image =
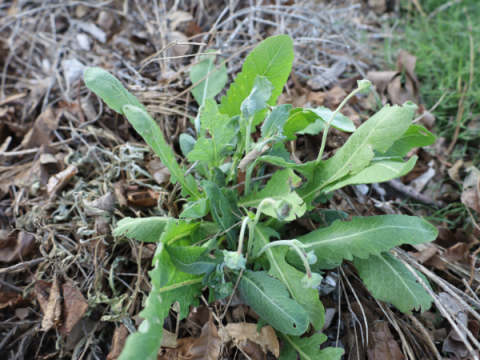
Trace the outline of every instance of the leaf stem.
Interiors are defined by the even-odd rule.
[[[297,240],[293,239],[295,240],[279,240],[265,245],[257,254],[256,258],[257,258],[261,255],[269,248],[276,246],[289,246],[297,252],[303,263],[306,270],[307,277],[311,277],[312,275],[310,267],[306,257],[307,255],[303,249],[301,248],[303,244]]]
[[[335,117],[339,112],[354,95],[362,90],[363,89],[359,87],[350,93],[342,102],[337,108],[325,126],[323,135],[322,140],[321,146],[318,157],[316,161],[317,164],[321,161],[326,143],[328,132],[330,125]]]
[[[249,225],[253,224],[252,223],[251,219],[250,219],[247,214],[247,217],[245,217],[242,223],[241,229],[239,237],[239,243],[237,253],[241,255],[242,254],[245,231],[247,224]],[[250,235],[249,233],[249,244],[250,242]],[[252,233],[251,229],[250,228],[250,232],[251,234]]]
[[[248,119],[247,120],[247,125],[245,143],[245,155],[246,157],[250,150],[251,133],[251,129],[253,120],[253,116]],[[247,171],[245,180],[244,191],[245,196],[249,195],[250,190],[251,174],[253,170],[253,168],[252,168],[249,173],[248,168]]]

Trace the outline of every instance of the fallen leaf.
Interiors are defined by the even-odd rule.
[[[461,200],[463,204],[476,211],[480,213],[480,198],[478,195],[478,190],[476,189],[467,189],[462,192],[461,196]]]
[[[66,169],[52,176],[49,180],[47,186],[47,192],[51,195],[55,194],[66,186],[70,180],[77,174],[77,168],[73,165],[69,165]]]
[[[23,297],[19,294],[15,292],[0,292],[0,309],[3,309],[7,307],[11,307],[14,308],[19,302],[23,300]]]
[[[63,309],[64,323],[62,328],[62,332],[66,335],[68,335],[74,327],[83,316],[88,308],[88,304],[81,292],[73,286],[68,284],[63,284],[63,299],[64,297]]]
[[[176,360],[188,358],[189,352],[190,347],[198,340],[192,336],[187,338],[182,338],[177,340],[177,347],[173,349],[171,348],[166,350],[161,348],[158,356],[157,360]],[[166,351],[162,354],[159,354],[164,351]]]
[[[169,171],[167,167],[158,159],[153,159],[155,160],[151,160],[147,165],[147,168],[150,173],[158,184],[161,185],[168,182],[169,181],[171,176]]]
[[[125,207],[128,205],[128,201],[125,195],[126,186],[124,184],[120,183],[116,183],[112,186],[114,187],[115,194],[119,203],[120,207]]]
[[[467,259],[469,255],[468,247],[467,244],[463,243],[457,243],[457,244],[445,250],[441,257],[446,260],[452,263],[461,262],[465,262]]]
[[[37,245],[34,236],[23,231],[18,233],[18,235],[12,234],[7,230],[0,230],[0,262],[9,262],[14,261],[26,256],[36,249]]]
[[[28,132],[25,136],[21,143],[25,149],[28,149],[40,146],[46,144],[50,141],[50,136],[53,130],[57,129],[60,116],[61,116],[62,110],[54,110],[49,108],[44,112],[38,116],[32,128]]]
[[[401,360],[406,358],[401,352],[398,343],[394,340],[392,335],[388,327],[388,322],[384,321],[378,321],[374,323],[373,335],[374,343],[374,349],[367,349],[368,360]]]
[[[129,333],[126,327],[122,324],[120,326],[115,329],[113,336],[112,344],[111,349],[107,357],[107,360],[113,360],[117,359],[124,347],[125,343],[126,340],[129,334]]]
[[[247,339],[247,341],[240,344],[245,353],[253,360],[266,360],[267,358],[266,354],[259,345],[253,342],[249,339]]]
[[[195,336],[199,336],[203,327],[209,320],[210,310],[204,305],[196,307],[192,307],[187,317],[188,321],[185,322],[185,327],[190,330],[191,333]]]
[[[158,201],[159,197],[159,194],[146,190],[148,191],[143,191],[128,193],[127,196],[129,204],[129,205],[137,207],[148,207],[157,206]]]
[[[347,93],[341,87],[337,85],[327,92],[324,101],[324,106],[331,109],[336,109],[346,97]]]
[[[427,261],[432,258],[432,257],[438,253],[438,248],[435,246],[429,246],[427,247],[421,251],[415,254],[414,255],[417,261],[421,264],[425,263]]]
[[[177,336],[176,334],[168,332],[167,330],[163,329],[162,341],[161,342],[161,347],[168,348],[176,348],[178,347]]]
[[[48,302],[49,299],[52,286],[52,283],[50,283],[40,279],[37,279],[35,285],[35,292],[37,300],[43,312],[44,313],[45,313],[47,308]]]
[[[385,13],[387,9],[387,7],[386,0],[368,0],[368,6],[369,6],[374,10],[377,15],[381,15]]]
[[[327,70],[322,72],[321,74],[315,75],[312,79],[308,80],[307,84],[314,90],[318,90],[326,87],[335,82],[345,71],[348,63],[345,60],[341,59],[332,64]]]
[[[60,282],[59,277],[55,275],[54,279],[46,307],[44,311],[44,316],[41,324],[42,330],[47,331],[58,324],[60,320],[61,312],[61,303]]]
[[[222,340],[218,334],[217,329],[212,320],[212,316],[210,314],[210,320],[203,327],[201,336],[193,343],[189,351],[191,357],[184,358],[190,360],[217,360],[220,353],[220,348],[222,344]]]
[[[219,331],[220,337],[226,342],[232,340],[237,345],[244,343],[249,339],[260,346],[264,352],[271,351],[278,359],[280,351],[278,339],[273,328],[267,325],[262,328],[259,334],[257,331],[257,325],[249,323],[229,323]]]

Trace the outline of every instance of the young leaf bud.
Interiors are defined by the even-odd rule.
[[[311,265],[315,263],[316,263],[317,259],[317,258],[313,250],[309,252],[308,251],[306,258],[307,262]]]
[[[238,254],[237,252],[232,252],[225,250],[224,251],[224,257],[225,265],[229,268],[233,270],[236,270],[245,269],[246,260],[243,256],[242,254]]]
[[[219,297],[225,298],[225,297],[233,294],[233,285],[231,282],[227,282],[218,287],[218,288],[216,292],[221,296]]]
[[[292,206],[287,200],[283,199],[275,202],[274,209],[278,219],[281,221],[285,220],[286,218],[290,216],[292,210]]]
[[[301,279],[301,283],[304,287],[308,288],[312,288],[316,289],[321,283],[322,277],[320,274],[316,273],[312,273],[310,278],[308,275],[306,275]]]
[[[358,80],[357,82],[358,86],[361,90],[360,92],[363,94],[367,94],[369,93],[371,89],[371,85],[372,85],[370,81],[365,79],[361,80]]]

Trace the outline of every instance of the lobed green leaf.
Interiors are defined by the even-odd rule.
[[[300,360],[340,360],[345,351],[341,348],[335,348],[331,347],[321,350],[319,346],[327,340],[327,335],[316,333],[309,337],[301,338],[297,336],[293,336],[276,332],[285,344],[280,353],[279,360],[295,360],[297,357],[297,352],[300,357]]]

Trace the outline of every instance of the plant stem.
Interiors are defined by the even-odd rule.
[[[253,119],[253,117],[252,117],[247,120],[247,127],[245,143],[245,156],[249,153],[250,149],[251,132],[251,128]],[[248,169],[247,168],[247,172],[245,180],[244,191],[245,196],[249,194],[250,191],[251,173],[254,169],[252,168],[249,173]]]
[[[244,237],[245,233],[246,225],[250,222],[251,224],[251,221],[247,214],[247,217],[245,217],[242,223],[239,239],[239,244],[237,252],[238,254],[242,254]]]
[[[357,88],[348,95],[337,108],[325,126],[320,150],[318,157],[316,161],[317,164],[321,161],[326,143],[329,127],[335,117],[339,112],[345,105],[354,95],[362,90],[361,88]]]
[[[265,245],[258,253],[256,257],[257,258],[261,255],[269,248],[276,246],[289,246],[297,252],[303,263],[306,270],[307,277],[311,277],[311,270],[308,261],[307,261],[305,252],[298,246],[299,241],[297,240],[279,240]]]

